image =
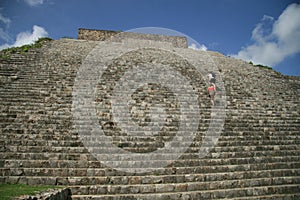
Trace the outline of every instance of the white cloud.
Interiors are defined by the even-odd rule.
[[[203,44],[201,45],[200,46],[194,43],[193,43],[187,47],[195,50],[201,50],[206,51],[207,49],[208,48],[204,45]]]
[[[237,55],[229,55],[231,56],[248,61],[251,61],[255,64],[261,64],[269,66],[274,66],[278,64],[282,61],[289,56],[296,54],[300,52],[300,4],[291,4],[285,9],[279,17],[277,21],[274,22],[273,18],[269,16],[264,16],[262,20],[255,28],[252,32],[252,39],[254,42],[253,44],[246,47],[239,51]]]
[[[0,46],[0,50],[5,48],[12,47],[21,46],[27,44],[31,44],[35,42],[37,40],[42,37],[47,37],[48,35],[47,31],[42,27],[35,25],[33,27],[33,31],[31,32],[28,31],[22,32],[17,35],[15,43],[11,45],[7,44],[2,45]]]
[[[10,40],[10,36],[9,35],[4,28],[0,27],[0,39],[6,41],[4,42],[8,42]],[[9,18],[5,17],[0,13],[0,23],[4,23],[7,28],[8,28],[11,22],[11,20]]]
[[[25,2],[26,3],[31,6],[35,6],[40,5],[44,3],[44,0],[24,0]]]
[[[5,41],[6,42],[7,42],[11,39],[9,35],[4,29],[0,28],[0,39]]]
[[[8,27],[11,22],[11,20],[10,19],[5,17],[0,13],[0,22],[2,22],[6,25],[7,25]]]

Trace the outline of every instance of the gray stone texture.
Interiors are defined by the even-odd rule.
[[[13,199],[16,200],[71,200],[71,190],[68,188],[64,189],[52,189],[33,195],[24,195]]]
[[[180,48],[187,48],[188,46],[187,37],[177,36],[160,35],[156,34],[143,34],[131,32],[114,31],[102,30],[97,30],[80,28],[78,31],[78,39],[81,40],[101,41],[114,40],[120,41],[125,38],[128,38],[142,40],[148,40],[152,41],[167,42],[172,44],[172,46]]]
[[[13,54],[10,58],[0,59],[0,183],[47,184],[68,186],[71,190],[73,199],[223,199],[300,199],[300,132],[300,78],[282,75],[272,70],[253,66],[243,61],[223,56],[219,53],[198,51],[173,45],[168,41],[157,41],[153,43],[152,39],[141,40],[132,38],[125,41],[98,41],[63,39],[48,42],[42,48],[29,50],[27,54]],[[155,168],[149,172],[139,174],[118,171],[107,166],[92,156],[83,144],[73,123],[72,106],[72,93],[77,73],[84,60],[95,46],[102,44],[110,54],[106,58],[111,60],[102,78],[97,84],[95,101],[98,122],[102,123],[105,134],[113,139],[113,145],[129,152],[149,153],[162,147],[176,135],[180,116],[176,95],[160,84],[145,84],[134,92],[129,107],[132,112],[132,120],[141,126],[145,126],[153,119],[149,117],[149,110],[155,104],[160,104],[165,108],[168,119],[163,130],[157,135],[149,135],[143,138],[122,132],[111,116],[111,105],[109,100],[116,82],[125,72],[133,66],[145,64],[152,65],[158,64],[171,66],[190,80],[192,86],[198,95],[200,116],[190,116],[199,118],[199,126],[195,138],[178,160],[170,160],[166,167]],[[206,89],[207,81],[203,75],[210,70],[212,65],[216,65],[217,80],[223,80],[226,93],[226,116],[224,128],[216,144],[205,157],[199,159],[199,149],[211,118],[211,108]],[[135,45],[140,49],[149,41],[154,47],[119,55],[115,54],[117,48],[125,51]],[[110,156],[110,149],[101,148],[102,156]],[[89,31],[84,30],[80,39],[89,39]],[[186,62],[173,54],[177,54],[190,59]],[[203,71],[199,72],[192,66],[202,66]],[[217,95],[217,101],[222,97]]]

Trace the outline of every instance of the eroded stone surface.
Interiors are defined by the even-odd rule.
[[[165,108],[167,118],[165,129],[155,136],[150,134],[146,138],[128,137],[127,133],[122,132],[111,116],[109,97],[113,94],[114,83],[130,68],[139,64],[169,66],[174,68],[190,80],[197,93],[201,114],[198,133],[189,147],[177,160],[171,160],[165,168],[154,168],[151,172],[137,174],[114,170],[93,157],[84,146],[73,126],[72,103],[72,93],[78,70],[91,51],[100,42],[70,40],[64,39],[48,43],[40,49],[20,55],[14,55],[9,59],[0,61],[1,72],[0,93],[0,159],[1,183],[51,184],[56,185],[70,185],[73,199],[206,199],[233,198],[286,198],[295,199],[299,197],[299,168],[299,109],[300,81],[298,77],[283,76],[271,70],[254,67],[242,61],[229,58],[214,52],[205,52],[182,48],[176,48],[160,42],[155,49],[147,49],[143,52],[133,51],[119,56],[114,49],[128,48],[135,45],[143,46],[146,41],[135,44],[131,42],[123,44],[104,42],[110,53],[111,63],[107,63],[108,69],[103,75],[104,78],[97,83],[95,102],[99,124],[104,122],[103,127],[105,134],[113,138],[113,144],[128,151],[148,153],[160,148],[167,142],[173,138],[178,126],[179,119],[178,108],[179,103],[175,94],[162,85],[155,83],[142,85],[132,95],[132,100],[128,104],[133,121],[140,126],[144,126],[153,121],[150,114],[152,105],[160,105]],[[214,148],[204,157],[199,160],[199,150],[210,119],[211,109],[206,91],[207,80],[188,65],[202,66],[202,75],[213,65],[217,67],[217,80],[222,79],[226,96],[226,116],[224,128]],[[173,55],[172,52],[188,59],[188,63]],[[108,148],[107,153],[102,156],[110,156]],[[160,50],[161,45],[165,45],[165,49]],[[139,161],[133,159],[132,164]],[[172,51],[166,54],[166,50]]]

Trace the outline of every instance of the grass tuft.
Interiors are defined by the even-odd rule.
[[[45,38],[40,38],[32,44],[25,45],[18,47],[12,47],[5,49],[1,50],[0,53],[0,58],[3,59],[9,59],[11,54],[18,53],[26,53],[30,50],[28,49],[38,48],[42,47],[42,46],[45,42],[53,40],[51,38],[43,37]]]
[[[0,184],[0,200],[10,200],[16,197],[18,197],[24,195],[31,195],[36,194],[40,192],[45,191],[49,189],[54,189],[59,187],[55,186],[46,186],[42,185],[38,186],[31,186],[23,184]]]

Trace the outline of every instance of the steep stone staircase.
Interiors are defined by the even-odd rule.
[[[284,76],[272,70],[253,66],[245,62],[224,56],[215,52],[205,52],[182,48],[175,48],[167,43],[148,41],[99,42],[79,40],[62,39],[48,43],[39,49],[34,49],[25,54],[16,54],[0,61],[0,120],[0,167],[2,183],[15,183],[61,185],[70,186],[72,193],[72,199],[218,199],[226,198],[235,199],[300,199],[300,107],[299,103],[300,91],[300,78]],[[166,122],[162,130],[155,134],[129,134],[121,129],[113,116],[123,115],[121,111],[112,112],[114,89],[127,71],[133,70],[135,66],[152,66],[170,67],[180,72],[190,83],[183,95],[190,101],[188,90],[190,86],[198,96],[199,114],[190,110],[188,114],[197,120],[197,130],[191,141],[190,137],[182,138],[182,145],[189,145],[177,158],[178,151],[164,153],[163,158],[171,158],[164,160],[155,160],[156,154],[150,162],[158,165],[141,166],[147,161],[142,160],[143,156],[165,148],[165,144],[175,138],[181,124],[182,116],[181,101],[173,91],[159,83],[144,84],[136,89],[129,104],[132,120],[140,126],[145,127],[154,120],[150,115],[152,106],[157,105],[165,107]],[[93,156],[80,131],[88,122],[83,121],[87,116],[74,116],[76,96],[90,87],[89,82],[79,78],[83,65],[89,66],[88,70],[93,70],[93,65],[106,66],[108,68],[96,68],[92,73],[98,74],[97,70],[104,70],[94,89],[95,94],[93,104],[96,108],[96,117],[105,135],[111,137],[113,146],[121,150],[119,154],[115,153],[111,146],[105,146],[96,148],[97,155]],[[220,120],[222,130],[220,134],[214,136],[208,153],[201,157],[201,149],[212,120],[215,116],[224,116]],[[217,74],[218,93],[215,108],[211,108],[206,92],[207,82],[205,75],[212,70]],[[91,130],[87,128],[86,135],[92,137],[91,145],[99,141],[90,135]],[[125,152],[129,152],[142,157],[129,157]],[[123,156],[129,159],[136,158],[136,160],[118,160]],[[175,87],[180,87],[179,83],[174,82]],[[79,88],[78,93],[74,93],[75,88]],[[117,169],[111,166],[122,166]],[[124,167],[121,162],[127,163]],[[157,114],[155,109],[152,114]]]

